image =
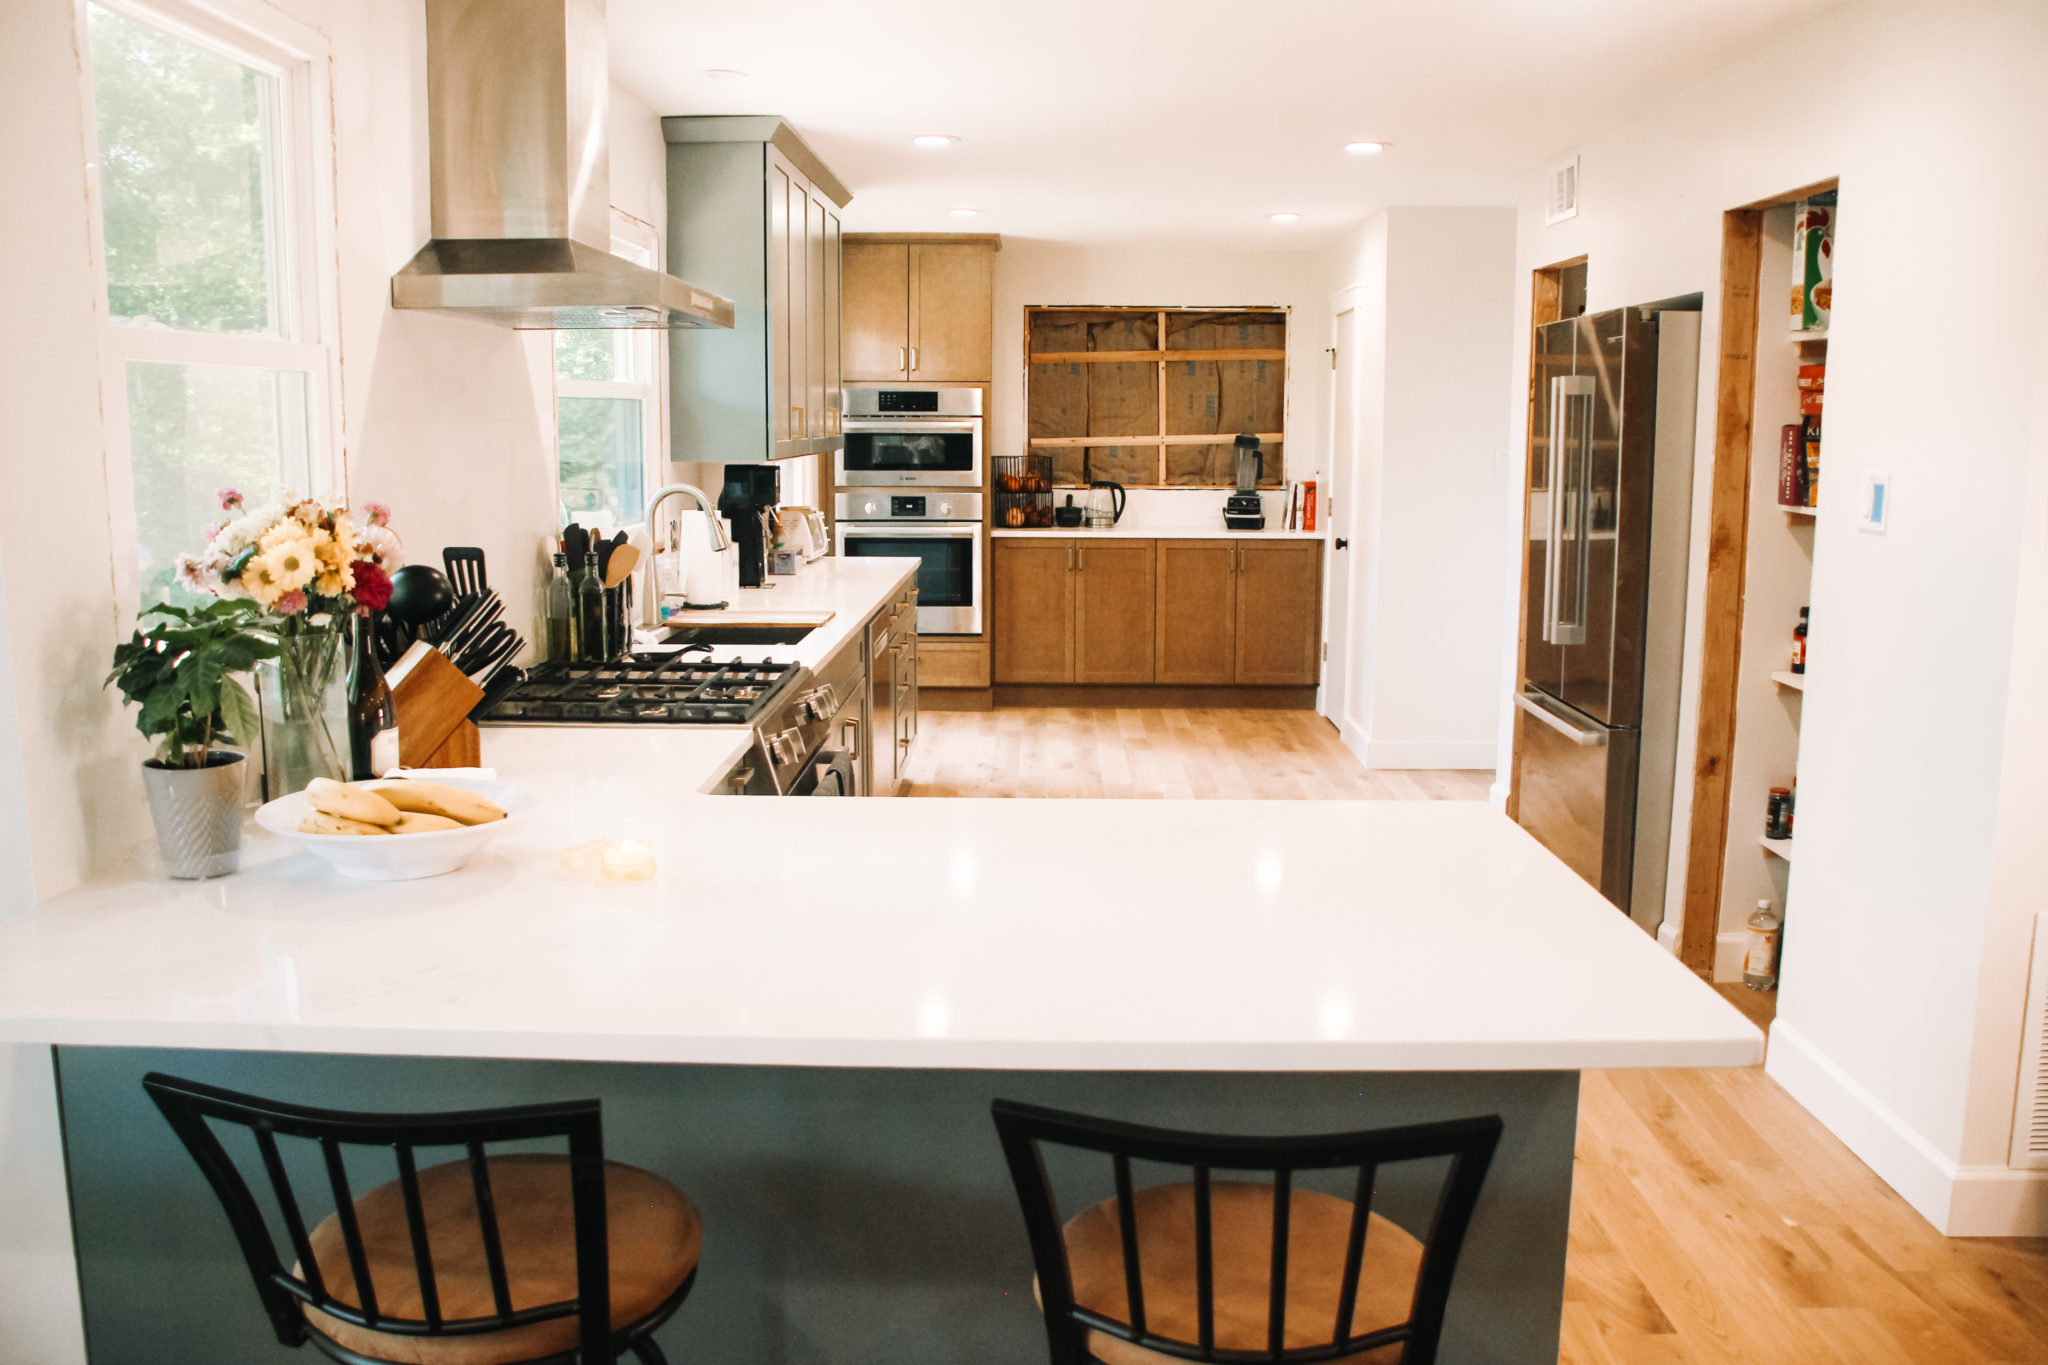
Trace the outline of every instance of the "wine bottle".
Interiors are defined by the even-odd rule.
[[[380,776],[400,764],[398,719],[393,698],[374,650],[374,630],[369,613],[359,612],[351,617],[351,654],[346,680],[347,722],[352,780],[360,781]]]

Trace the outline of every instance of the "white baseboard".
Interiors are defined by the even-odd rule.
[[[1680,925],[1675,921],[1667,917],[1660,925],[1657,931],[1656,938],[1659,945],[1668,955],[1678,956],[1680,949]]]
[[[1770,1031],[1766,1071],[1936,1228],[1948,1236],[2033,1237],[2048,1235],[2048,1170],[2022,1170],[1989,1166],[1963,1166],[1947,1157],[1788,1024],[1778,1020]]]
[[[1361,756],[1367,767],[1374,769],[1445,769],[1492,770],[1497,760],[1497,745],[1493,742],[1421,741],[1382,741],[1367,739]]]
[[[1488,797],[1489,803],[1495,811],[1505,814],[1512,785],[1504,778],[1495,781],[1489,788]]]

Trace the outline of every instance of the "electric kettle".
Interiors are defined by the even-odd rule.
[[[1125,508],[1127,497],[1122,485],[1114,481],[1098,480],[1091,482],[1085,516],[1085,525],[1091,529],[1107,529],[1117,524]]]

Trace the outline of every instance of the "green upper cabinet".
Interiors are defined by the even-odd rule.
[[[737,316],[732,331],[670,333],[671,459],[740,463],[830,452],[841,447],[840,212],[852,196],[787,123],[776,117],[664,117],[668,154],[669,258],[671,272],[733,300]]]

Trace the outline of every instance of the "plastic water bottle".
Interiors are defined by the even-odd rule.
[[[1770,900],[1758,901],[1756,910],[1748,919],[1748,944],[1744,962],[1743,984],[1754,990],[1775,990],[1782,920],[1772,912]]]

